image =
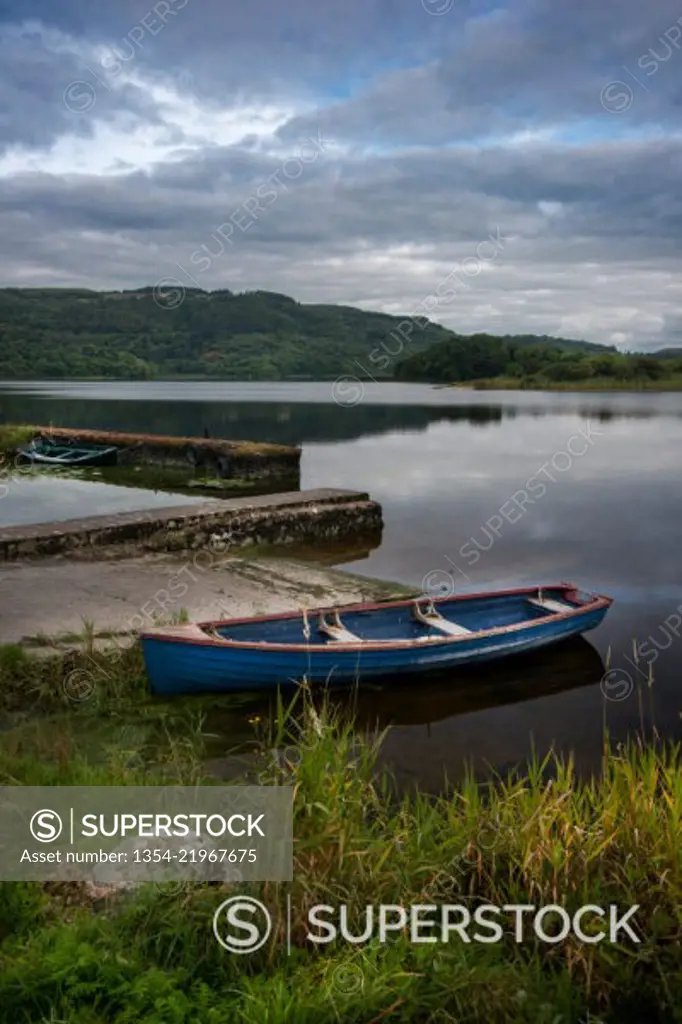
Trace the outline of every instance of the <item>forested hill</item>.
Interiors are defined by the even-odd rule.
[[[444,383],[483,381],[509,381],[521,386],[541,386],[593,381],[654,381],[682,373],[682,360],[659,358],[663,353],[643,354],[618,352],[615,348],[556,339],[522,336],[497,337],[484,334],[468,336],[452,335],[421,352],[414,353],[398,361],[395,370],[395,377],[402,380]]]
[[[336,305],[304,305],[284,295],[260,291],[239,294],[223,291],[188,290],[179,304],[173,293],[155,293],[150,288],[126,292],[101,292],[60,289],[0,289],[0,378],[113,377],[139,379],[179,375],[206,375],[224,379],[334,378],[345,372],[363,376],[356,359],[374,376],[384,365],[383,376],[391,376],[395,359],[369,360],[385,341],[389,352],[397,351],[400,343],[389,337],[401,321],[398,317]],[[415,326],[410,347],[415,351],[450,335],[444,328],[429,322],[422,331]]]
[[[216,291],[188,290],[183,296],[145,288],[126,292],[100,292],[71,289],[0,289],[0,379],[83,377],[112,377],[138,379],[184,375],[233,379],[334,378],[345,372],[363,376],[361,366],[372,376],[392,376],[400,355],[412,354],[456,336],[430,321],[421,329],[415,325],[405,345],[393,336],[402,318],[342,306],[301,304],[286,296],[262,291],[234,294],[226,290]],[[587,343],[523,336],[517,343],[547,342],[556,345],[585,347]]]

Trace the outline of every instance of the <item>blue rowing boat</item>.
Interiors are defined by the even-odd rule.
[[[34,439],[30,444],[20,450],[20,454],[24,460],[37,464],[66,467],[95,467],[112,466],[117,464],[118,452],[118,447],[90,444],[57,444],[48,439],[40,440]]]
[[[317,609],[266,616],[154,628],[140,635],[151,689],[158,694],[247,690],[301,683],[349,683],[490,661],[542,647],[598,627],[613,601],[609,597],[581,592],[568,582],[544,588],[533,587],[453,597],[407,599],[382,603]]]

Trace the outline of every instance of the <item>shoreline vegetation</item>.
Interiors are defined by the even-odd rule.
[[[590,378],[581,381],[565,382],[549,380],[543,381],[524,378],[515,378],[497,377],[474,380],[468,384],[454,383],[445,386],[453,388],[470,389],[481,391],[490,390],[504,390],[582,392],[643,392],[656,393],[682,391],[682,373],[666,379],[651,380],[637,379]]]
[[[105,1024],[113,1020],[135,1024],[290,1024],[484,1022],[488,1024],[665,1024],[682,1018],[682,908],[682,758],[679,746],[655,741],[612,748],[605,733],[602,764],[595,777],[578,777],[570,758],[548,756],[493,779],[468,779],[435,795],[412,788],[402,794],[378,758],[385,734],[358,734],[347,699],[338,707],[329,694],[302,686],[266,716],[251,718],[252,737],[222,752],[234,782],[294,787],[294,880],[290,883],[215,884],[167,883],[120,889],[74,883],[0,883],[0,1005],[7,1020]],[[216,747],[201,700],[158,701],[148,692],[141,650],[134,635],[107,638],[86,624],[82,637],[62,638],[69,649],[55,656],[40,643],[0,646],[0,785],[210,785],[218,783]],[[471,916],[479,905],[558,905],[571,915],[586,904],[617,907],[619,916],[638,906],[633,923],[639,941],[584,943],[572,933],[555,943],[541,942],[530,932],[521,944],[515,941],[513,921],[503,917],[504,932],[499,943],[465,942],[455,932],[446,942],[414,943],[406,926],[380,941],[375,931],[360,945],[339,938],[324,947],[311,942],[308,912],[318,904],[347,909],[350,933],[363,934],[366,906],[464,907]],[[213,916],[225,899],[247,894],[268,906],[274,928],[264,947],[248,957],[225,953],[212,933]],[[286,906],[291,906],[291,952],[287,952]],[[545,931],[553,935],[559,919],[548,918]],[[584,921],[587,935],[601,922]]]
[[[395,379],[407,382],[419,382],[452,386],[468,386],[477,390],[652,391],[682,390],[682,350],[668,350],[658,354],[627,353],[596,346],[582,346],[578,343],[569,344],[555,339],[555,344],[539,343],[532,339],[479,334],[467,337],[455,336],[433,345],[423,351],[412,353],[395,365]]]
[[[682,921],[682,766],[678,746],[610,748],[606,738],[600,777],[579,780],[570,761],[551,757],[505,777],[478,783],[472,778],[436,797],[413,790],[401,795],[376,760],[384,735],[358,736],[348,715],[303,685],[290,704],[279,702],[270,722],[256,721],[245,782],[294,786],[294,882],[287,883],[143,885],[131,891],[92,894],[85,884],[0,883],[0,1005],[7,1021],[69,1020],[69,1024],[103,1024],[112,1020],[140,1023],[263,1024],[355,1022],[473,1022],[526,1024],[657,1024],[682,1019],[682,965],[678,954]],[[94,654],[90,665],[93,699],[73,705],[63,718],[50,714],[43,731],[31,734],[27,720],[6,732],[0,755],[0,785],[52,785],[213,784],[204,759],[205,734],[199,709],[157,704],[146,695],[139,651],[129,650],[112,670],[110,659]],[[500,943],[465,943],[454,933],[447,943],[413,943],[406,928],[393,930],[386,941],[311,943],[307,913],[315,904],[347,905],[352,934],[363,933],[365,906],[460,905],[557,904],[571,913],[587,903],[625,911],[638,904],[633,923],[640,942],[581,944],[574,935],[548,945],[531,936],[518,944],[509,923]],[[248,957],[226,954],[214,937],[211,920],[220,903],[238,891],[263,901],[274,921],[266,946]],[[110,743],[92,743],[97,726],[107,721]],[[286,900],[291,902],[291,954],[287,955]]]

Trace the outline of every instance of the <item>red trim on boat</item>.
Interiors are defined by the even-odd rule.
[[[434,605],[485,598],[518,595],[537,595],[539,591],[562,591],[566,599],[578,603],[576,608],[509,625],[471,632],[458,636],[438,636],[422,638],[375,641],[320,643],[272,643],[268,641],[241,641],[224,638],[196,638],[181,634],[179,628],[177,636],[172,633],[173,627],[160,627],[140,634],[140,639],[160,640],[199,646],[242,649],[315,653],[332,650],[346,653],[379,650],[386,650],[387,647],[405,649],[439,645],[449,645],[513,632],[550,621],[562,621],[612,605],[613,599],[604,595],[589,595],[590,601],[571,582],[558,585],[527,587],[506,590],[447,596],[432,599]],[[410,598],[397,601],[322,607],[305,610],[309,618],[338,609],[343,614],[384,609],[411,607],[417,598]],[[223,628],[250,623],[278,621],[302,618],[303,609],[297,611],[199,623],[194,625],[201,630]]]

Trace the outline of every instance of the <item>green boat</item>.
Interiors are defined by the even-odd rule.
[[[58,444],[49,440],[33,440],[30,445],[20,450],[21,456],[30,462],[58,466],[111,466],[117,464],[118,452],[118,447],[89,444]]]

